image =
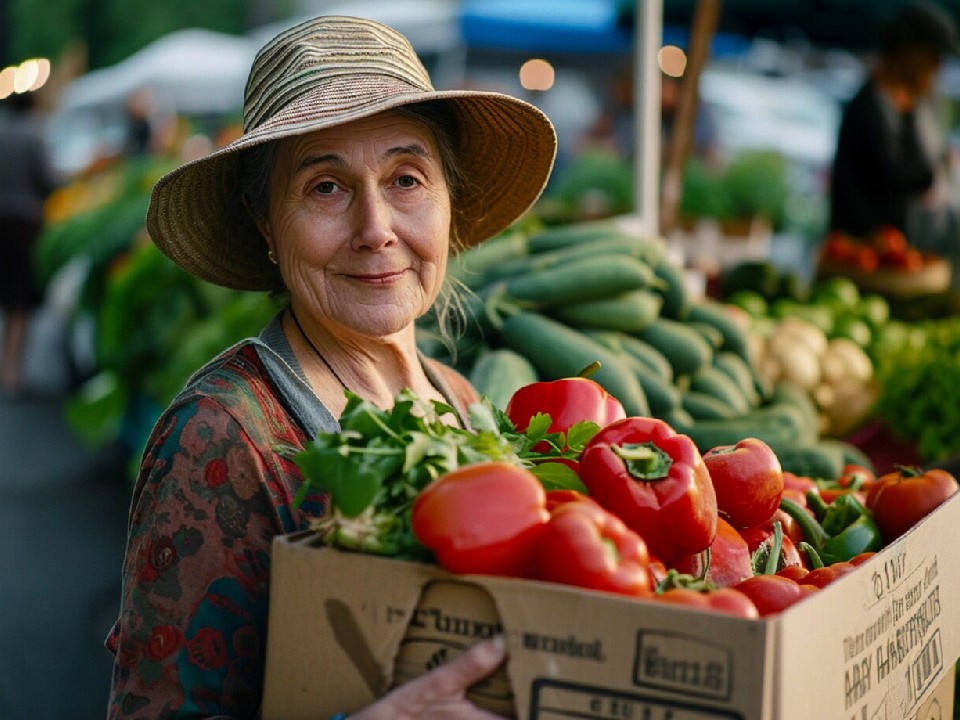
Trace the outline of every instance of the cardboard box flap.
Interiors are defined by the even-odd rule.
[[[349,709],[367,704],[388,690],[392,679],[394,657],[407,626],[411,609],[415,607],[426,582],[443,572],[431,565],[399,562],[392,559],[363,555],[365,572],[357,572],[357,554],[319,549],[311,533],[275,538],[272,552],[271,593],[271,628],[293,628],[298,635],[311,641],[299,644],[279,632],[268,632],[265,695],[274,707],[270,712],[277,717],[296,717],[293,709],[301,706],[301,697],[313,697],[319,692],[328,697],[334,708]],[[316,574],[315,562],[318,551],[323,553],[326,564],[323,575]]]
[[[843,707],[845,717],[912,717],[951,669],[960,652],[960,564],[954,554],[960,540],[960,495],[955,496],[858,570],[780,615],[782,643],[793,651],[783,653],[780,665],[780,716],[786,718],[829,717]]]
[[[509,644],[510,656],[507,667],[520,717],[533,717],[561,708],[574,716],[593,717],[599,704],[613,708],[676,699],[686,709],[755,703],[759,709],[765,683],[774,677],[775,667],[762,659],[771,657],[776,638],[771,624],[610,594],[542,582],[496,578],[472,578],[492,595]]]

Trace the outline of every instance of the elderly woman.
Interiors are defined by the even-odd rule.
[[[109,711],[110,718],[257,717],[263,677],[270,547],[273,536],[302,529],[324,512],[324,496],[314,495],[295,508],[291,502],[303,480],[293,462],[275,448],[302,448],[316,432],[336,431],[348,390],[386,408],[403,388],[447,403],[458,412],[447,420],[460,424],[476,394],[464,377],[418,353],[413,323],[436,304],[449,305],[450,292],[444,281],[449,254],[500,232],[531,206],[542,190],[552,167],[557,142],[551,123],[538,109],[517,99],[491,92],[435,91],[409,43],[393,29],[357,18],[321,17],[282,32],[257,54],[246,86],[243,136],[227,147],[175,170],[156,183],[146,221],[154,242],[182,268],[208,281],[233,288],[285,292],[289,304],[258,336],[235,345],[200,369],[159,419],[147,445],[132,501],[120,616],[107,642],[116,657]],[[464,700],[464,689],[495,669],[505,659],[502,642],[485,641],[456,661],[391,692],[353,718],[491,717]]]

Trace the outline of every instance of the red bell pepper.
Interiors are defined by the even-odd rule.
[[[649,557],[646,545],[641,537],[631,530],[616,516],[592,501],[563,502],[555,508],[538,542],[534,560],[532,577],[540,580],[633,596],[647,595],[653,593],[654,585],[649,568]]]
[[[718,510],[734,527],[741,528],[756,526],[770,519],[778,508],[784,486],[783,472],[779,460],[773,450],[763,441],[757,438],[747,437],[732,445],[714,447],[703,454],[703,460],[707,467],[716,492]]]
[[[894,471],[881,475],[867,492],[865,503],[880,530],[884,543],[888,544],[905,533],[933,510],[958,491],[957,479],[944,469],[931,469],[924,471],[917,468],[900,467]]]
[[[525,577],[529,575],[537,542],[550,516],[546,508],[546,495],[542,484],[529,470],[502,462],[487,461],[464,466],[439,476],[417,495],[411,510],[411,528],[418,541],[433,552],[439,565],[454,573],[499,575]]]
[[[602,428],[614,421],[626,417],[625,409],[618,399],[611,395],[599,384],[588,377],[577,376],[551,381],[531,383],[516,390],[508,402],[504,412],[520,432],[525,431],[533,417],[539,414],[548,414],[552,420],[547,433],[566,432],[578,422],[593,422]],[[589,367],[582,372],[590,372]],[[534,445],[535,450],[541,449]]]
[[[665,421],[647,417],[628,417],[610,424],[599,431],[585,446],[580,459],[580,476],[592,498],[618,516],[632,529],[643,537],[653,555],[669,566],[677,557],[700,552],[708,547],[716,534],[718,513],[715,492],[701,454],[690,437],[678,433]]]

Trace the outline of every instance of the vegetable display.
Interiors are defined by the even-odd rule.
[[[464,302],[468,318],[453,348],[438,342],[437,318],[431,315],[419,321],[422,351],[454,366],[471,379],[479,391],[498,402],[533,381],[549,382],[572,377],[590,363],[599,362],[599,369],[589,377],[620,401],[627,415],[653,417],[665,421],[679,433],[689,436],[701,452],[718,445],[732,445],[746,437],[756,437],[771,446],[785,469],[805,473],[815,465],[818,476],[834,479],[846,462],[865,459],[854,446],[824,433],[819,408],[811,393],[786,376],[771,379],[761,373],[754,351],[756,328],[747,311],[733,303],[693,295],[683,271],[660,238],[639,236],[609,218],[523,232],[510,231],[452,258],[449,273],[467,289]],[[868,392],[863,403],[869,405],[873,396]]]
[[[391,410],[382,410],[349,393],[340,431],[320,434],[293,458],[305,477],[297,501],[309,493],[325,492],[330,510],[312,526],[320,541],[339,550],[369,552],[435,563],[451,573],[494,575],[561,584],[648,601],[674,603],[698,610],[755,618],[780,612],[849,573],[885,546],[879,509],[891,519],[900,491],[931,501],[908,503],[903,523],[915,524],[956,490],[956,480],[949,474],[876,479],[867,467],[849,464],[837,481],[801,477],[780,468],[776,454],[764,442],[751,437],[701,453],[692,440],[662,419],[606,412],[613,398],[586,379],[573,377],[570,383],[536,381],[514,392],[522,428],[486,398],[470,408],[468,429],[443,421],[453,410],[442,402],[426,402],[404,390]],[[567,419],[557,425],[545,409]],[[581,408],[583,391],[592,402]]]

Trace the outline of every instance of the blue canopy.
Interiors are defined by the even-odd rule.
[[[461,9],[462,36],[467,46],[536,52],[587,53],[611,53],[629,51],[632,46],[632,32],[633,17],[625,11],[622,0],[505,0],[464,0]]]

